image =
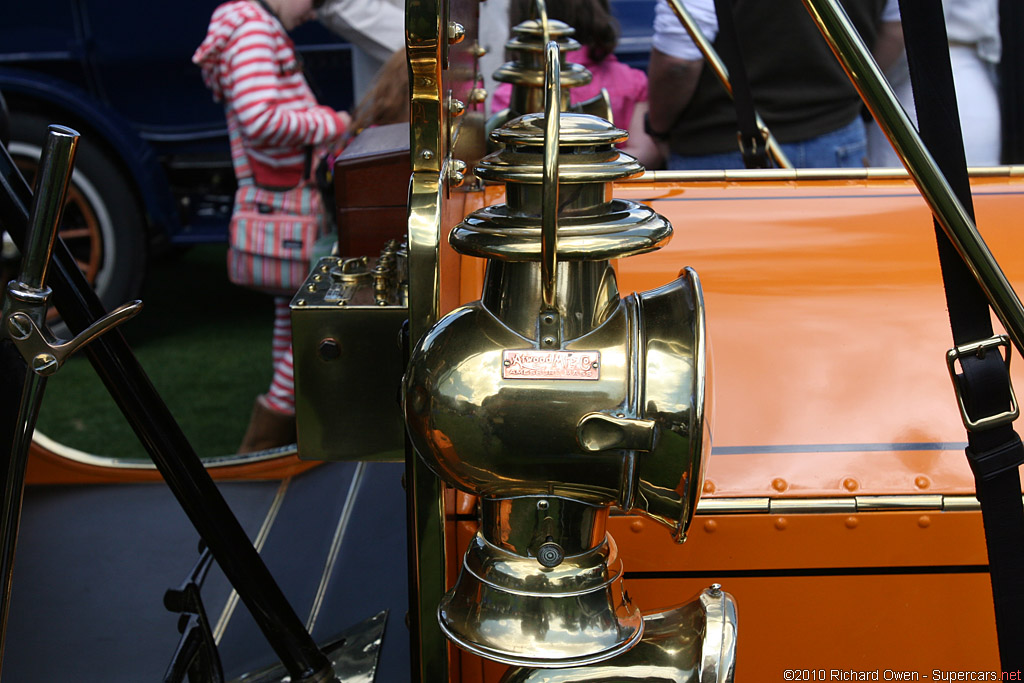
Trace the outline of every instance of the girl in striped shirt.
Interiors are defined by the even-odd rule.
[[[232,157],[241,192],[250,187],[286,191],[298,187],[306,177],[311,148],[336,148],[350,124],[349,115],[318,104],[306,80],[292,41],[286,33],[314,16],[319,0],[232,0],[215,8],[206,37],[195,53],[192,61],[201,67],[205,84],[212,90],[214,98],[224,104],[231,142]],[[273,346],[273,376],[269,390],[257,398],[250,424],[238,452],[245,453],[294,443],[294,389],[288,297],[276,295]],[[316,187],[300,187],[300,192],[317,193]]]

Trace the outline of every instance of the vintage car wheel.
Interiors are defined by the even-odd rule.
[[[109,310],[136,296],[140,288],[146,265],[145,220],[129,181],[103,147],[83,134],[79,144],[63,222],[59,232],[88,281],[94,288],[105,307]],[[50,121],[48,117],[21,112],[12,112],[9,152],[28,182],[32,182]]]

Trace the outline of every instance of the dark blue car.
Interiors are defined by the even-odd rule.
[[[11,142],[8,150],[27,174],[31,173],[49,122],[69,125],[82,133],[62,236],[109,308],[133,294],[142,282],[150,244],[189,244],[224,240],[234,185],[222,108],[213,101],[190,57],[205,35],[209,18],[219,0],[193,0],[160,7],[119,0],[46,0],[27,2],[6,0],[0,24],[0,86],[10,109]],[[337,109],[352,106],[350,45],[313,22],[293,34],[323,101]]]
[[[33,170],[48,123],[64,123],[82,132],[71,196],[62,235],[109,308],[134,295],[142,281],[151,244],[183,245],[224,240],[234,187],[222,108],[214,103],[190,57],[205,35],[210,14],[221,0],[189,0],[165,6],[115,0],[1,0],[3,21],[0,25],[0,90],[7,100],[11,118],[10,152],[28,175]],[[292,33],[321,102],[341,110],[352,105],[350,45],[313,21]],[[637,66],[646,62],[654,0],[619,0],[613,5],[624,27],[619,57]],[[9,256],[13,246],[6,237],[5,253]]]

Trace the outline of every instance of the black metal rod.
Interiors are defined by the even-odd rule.
[[[3,501],[0,513],[0,597],[0,669],[2,667],[5,645],[14,566],[24,493],[25,473],[30,443],[42,401],[45,379],[29,373],[21,385],[21,400],[18,412],[19,420],[7,465],[3,487]]]
[[[3,310],[4,324],[12,311],[21,310],[40,323],[44,322],[49,290],[46,286],[46,275],[58,225],[62,214],[79,135],[76,131],[60,126],[50,126],[39,166],[37,189],[31,207],[28,232],[18,281],[11,283]],[[24,494],[25,476],[30,444],[41,406],[46,380],[45,376],[30,373],[23,376],[16,429],[10,449],[0,506],[0,671],[3,663],[14,569]]]
[[[301,622],[155,388],[137,360],[120,330],[112,330],[84,348],[89,360],[178,501],[244,603],[293,680],[306,680],[330,670],[330,664]],[[56,308],[71,331],[77,334],[106,313],[104,308],[78,268],[65,244],[59,239],[54,248],[49,278]],[[24,244],[31,192],[4,148],[0,145],[0,224],[19,242]]]
[[[29,217],[29,231],[25,238],[22,258],[20,282],[24,288],[39,290],[44,288],[50,258],[63,212],[79,136],[76,131],[62,126],[50,125],[37,172],[37,184]]]

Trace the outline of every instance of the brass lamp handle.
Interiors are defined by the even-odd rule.
[[[560,66],[558,45],[553,41],[546,44],[545,55],[545,135],[543,160],[542,215],[541,271],[542,279],[542,306],[544,311],[555,311],[555,302],[557,255],[557,218],[559,199],[558,177],[559,167],[560,101]]]
[[[542,31],[543,44],[546,46],[550,41],[550,27],[545,0],[535,0],[534,7],[537,13],[537,17],[541,27]]]

